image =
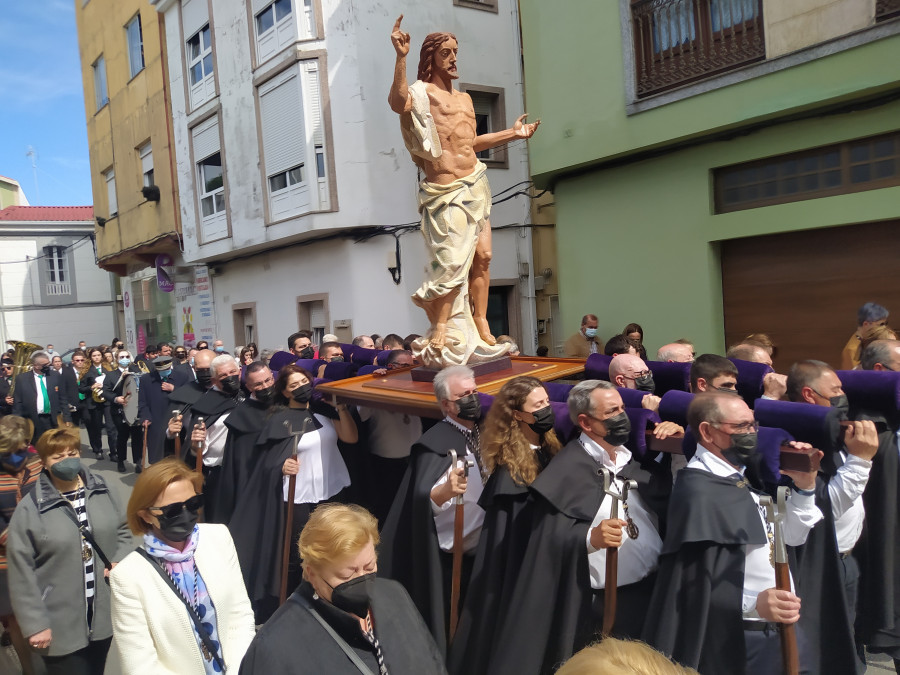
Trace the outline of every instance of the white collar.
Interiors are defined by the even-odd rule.
[[[475,429],[468,429],[462,425],[457,421],[453,419],[449,416],[445,416],[444,421],[454,426],[464,434],[469,434]]]
[[[579,438],[580,443],[587,453],[598,463],[616,473],[632,460],[632,453],[625,446],[621,445],[616,448],[615,454],[616,458],[614,463],[605,449],[597,443],[586,434],[582,432]]]
[[[744,474],[745,467],[736,468],[715,454],[704,446],[698,443],[696,452],[690,463],[700,463],[704,469],[713,474],[720,477],[731,477],[736,473]]]

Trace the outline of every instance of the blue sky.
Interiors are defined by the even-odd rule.
[[[84,104],[74,7],[75,0],[30,0],[26,2],[3,2],[0,8],[0,174],[18,180],[31,205],[90,205],[92,200]],[[31,145],[37,154],[37,189],[30,158],[25,155]]]

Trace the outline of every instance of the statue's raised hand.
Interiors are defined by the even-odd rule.
[[[525,118],[527,117],[527,113],[525,113],[516,120],[513,126],[513,130],[516,136],[523,138],[531,138],[540,124],[540,119],[533,123],[524,123]]]
[[[400,28],[403,15],[401,14],[396,21],[391,34],[391,40],[396,52],[399,57],[404,57],[408,54],[410,47],[410,35],[402,31]]]

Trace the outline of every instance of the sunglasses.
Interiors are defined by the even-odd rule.
[[[173,518],[178,516],[185,509],[193,513],[198,512],[204,505],[204,494],[197,494],[186,501],[169,504],[159,507],[150,506],[147,510],[157,512],[165,518]]]

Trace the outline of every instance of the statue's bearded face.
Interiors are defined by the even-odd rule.
[[[433,79],[441,77],[443,73],[450,79],[458,79],[457,68],[456,64],[458,49],[458,44],[456,40],[451,38],[446,41],[434,52],[432,74]]]

